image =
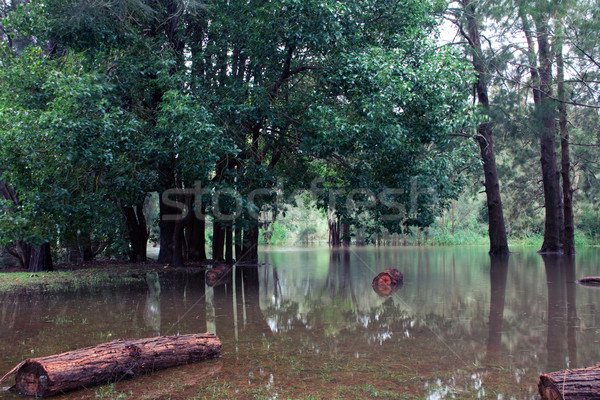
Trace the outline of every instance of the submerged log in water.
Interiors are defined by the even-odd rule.
[[[577,279],[577,283],[578,283],[585,286],[596,286],[600,287],[600,276],[592,276],[588,277],[585,277],[578,280]]]
[[[213,333],[176,336],[161,336],[152,338],[115,341],[55,355],[25,360],[1,379],[0,384],[14,373],[16,382],[16,390],[22,394],[39,397],[49,396],[77,389],[130,378],[147,373],[175,366],[193,363],[209,359],[220,357],[222,346],[220,340]]]
[[[595,399],[600,398],[600,366],[570,370],[566,370],[542,374],[539,379],[538,386],[539,393],[543,400],[572,400]]]
[[[390,296],[402,287],[403,283],[403,277],[402,273],[395,268],[390,268],[376,275],[372,282],[372,286],[374,290],[379,296],[384,297]]]

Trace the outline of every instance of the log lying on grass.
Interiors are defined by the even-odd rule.
[[[539,393],[543,400],[572,400],[595,399],[600,398],[600,366],[579,369],[558,371],[540,375],[538,386]]]
[[[372,282],[372,286],[374,290],[378,295],[382,297],[386,297],[390,296],[402,287],[403,283],[403,277],[402,273],[395,268],[390,268],[376,275]]]
[[[10,375],[15,374],[16,390],[22,394],[39,397],[49,396],[77,389],[130,378],[143,374],[175,366],[193,363],[209,359],[220,357],[222,346],[220,340],[213,333],[176,336],[162,336],[151,338],[127,340],[118,340],[56,355],[25,360],[1,379],[0,383],[4,382]]]

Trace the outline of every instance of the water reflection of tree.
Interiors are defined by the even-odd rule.
[[[152,330],[155,335],[160,335],[161,327],[161,303],[160,298],[161,288],[159,276],[157,272],[150,272],[146,274],[146,281],[148,286],[148,290],[147,292],[143,318],[146,326]]]
[[[547,362],[546,369],[551,370],[559,370],[564,368],[576,366],[577,362],[577,354],[575,333],[577,320],[575,287],[575,263],[574,256],[560,255],[542,255],[546,273],[548,293],[547,324],[547,337],[546,348]]]
[[[509,255],[498,255],[496,256],[490,256],[490,306],[488,324],[488,335],[486,361],[490,364],[496,363],[501,351],[501,344],[503,325],[503,319],[505,303],[505,297],[507,278]]]

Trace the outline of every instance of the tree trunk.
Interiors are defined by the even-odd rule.
[[[197,217],[193,219],[192,224],[188,228],[188,242],[189,250],[188,259],[191,261],[205,261],[207,258],[206,253],[205,224],[205,220]],[[204,207],[202,210],[202,215],[204,215]]]
[[[135,208],[131,206],[124,206],[122,207],[126,222],[131,248],[129,255],[130,262],[145,262],[147,259],[147,242],[149,234],[143,210],[143,204],[138,204]]]
[[[225,238],[225,259],[226,263],[230,265],[233,264],[233,226],[228,226],[226,227]]]
[[[508,254],[509,252],[500,191],[498,174],[495,159],[491,123],[484,122],[479,125],[477,139],[483,164],[484,174],[484,183],[488,213],[488,229],[490,240],[490,255]],[[477,75],[477,80],[475,85],[478,101],[485,113],[489,115],[488,76],[481,46],[479,28],[477,24],[475,13],[475,6],[472,0],[463,0],[463,5],[467,19],[468,33],[464,32],[473,52],[472,62]],[[453,207],[452,224],[452,233],[454,233],[454,209]]]
[[[165,216],[169,215],[170,216],[179,214],[179,210],[168,205],[163,202],[163,194],[161,192],[159,202],[159,212],[160,216],[159,227],[160,232],[159,245],[160,246],[158,260],[159,263],[171,263],[173,258],[173,238],[176,222],[171,220],[165,219]]]
[[[221,222],[214,218],[213,223],[213,231],[212,254],[212,260],[216,262],[224,260],[224,255],[225,233],[225,227]]]
[[[349,247],[351,243],[350,228],[349,224],[347,223],[342,223],[341,226],[341,238],[343,247]]]
[[[119,340],[47,357],[27,359],[2,378],[3,381],[16,372],[16,389],[21,393],[32,396],[45,397],[109,382],[116,381],[179,365],[189,364],[209,359],[220,357],[222,346],[220,340],[213,333],[176,336],[162,336],[151,338],[131,340]]]
[[[258,247],[259,227],[257,223],[256,225],[252,225],[245,230],[244,229],[243,237],[242,256],[241,260],[249,263],[254,264],[258,262]]]
[[[172,261],[174,266],[183,266],[185,259],[184,255],[188,252],[185,251],[187,246],[185,240],[185,228],[192,224],[195,216],[192,207],[194,196],[190,194],[184,196],[186,197],[179,199],[185,201],[187,212],[184,217],[179,219],[175,224],[173,235],[173,259]]]
[[[558,41],[556,50],[557,64],[558,98],[559,126],[561,141],[561,169],[562,183],[563,205],[563,245],[562,249],[565,254],[570,255],[575,254],[574,231],[573,200],[573,192],[570,175],[570,166],[569,133],[568,126],[567,107],[566,102],[567,98],[564,85],[564,65],[562,39],[561,35],[557,34],[557,41]]]
[[[540,253],[559,253],[561,249],[560,236],[562,213],[560,198],[559,174],[557,168],[556,143],[555,103],[552,97],[552,54],[548,40],[549,34],[548,22],[543,15],[536,20],[536,25],[540,71],[539,72],[540,85],[539,90],[539,103],[536,107],[540,124],[540,147],[542,175],[546,216],[545,220],[544,241]]]
[[[581,400],[598,398],[598,393],[600,393],[600,366],[595,366],[587,368],[558,371],[540,375],[538,386],[539,393],[543,400]]]
[[[50,245],[47,241],[37,248],[32,249],[31,255],[31,259],[29,265],[28,272],[32,272],[53,271],[53,265],[51,252]]]
[[[234,244],[235,248],[235,256],[236,260],[240,260],[242,256],[243,252],[242,248],[243,246],[242,228],[236,225],[235,230]]]

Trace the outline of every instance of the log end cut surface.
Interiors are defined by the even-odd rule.
[[[538,390],[543,400],[572,400],[595,399],[600,399],[600,366],[597,366],[588,368],[558,371],[540,375],[538,385]]]
[[[25,394],[38,397],[44,396],[48,389],[48,374],[42,365],[34,359],[29,359],[17,370],[16,381],[16,387],[19,392]]]

